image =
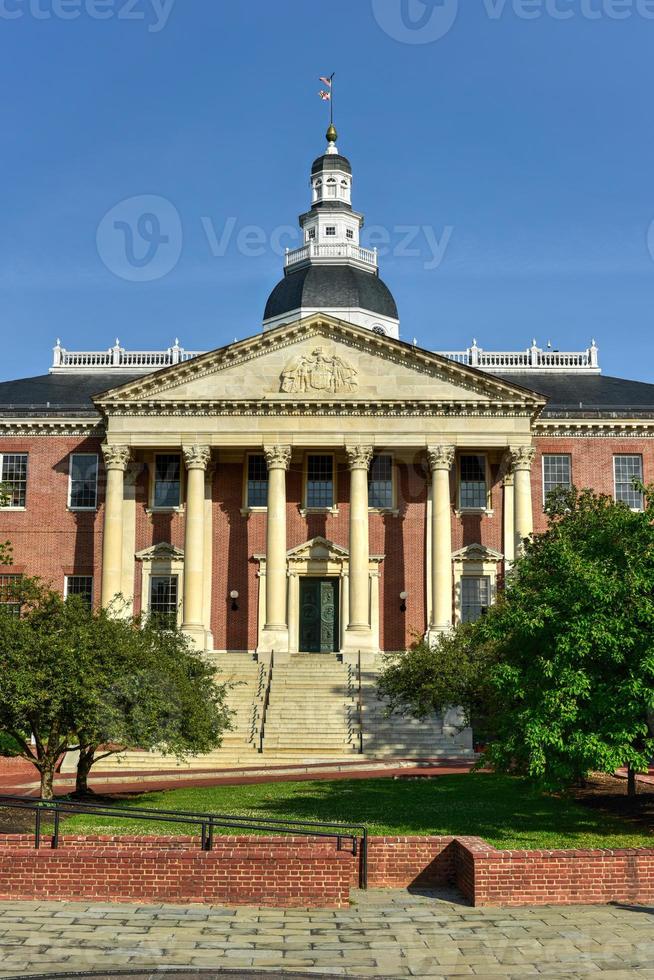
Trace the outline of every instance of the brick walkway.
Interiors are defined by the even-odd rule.
[[[592,976],[624,980],[635,977],[654,978],[654,909],[630,906],[499,909],[471,909],[448,896],[390,891],[354,892],[352,908],[339,911],[265,910],[250,908],[188,907],[66,903],[0,903],[0,978],[71,971],[133,970],[180,966],[213,970],[243,968],[269,969],[274,977],[280,970],[351,976],[450,978],[465,976],[521,979],[536,975],[571,978]]]

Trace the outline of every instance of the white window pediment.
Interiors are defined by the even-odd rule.
[[[185,552],[181,549],[168,543],[160,543],[136,553],[135,557],[137,561],[148,562],[162,562],[183,561]]]

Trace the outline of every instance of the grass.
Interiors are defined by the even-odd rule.
[[[165,809],[228,813],[242,816],[366,823],[372,835],[477,835],[499,848],[527,849],[532,848],[631,847],[654,846],[654,834],[641,832],[618,818],[583,806],[568,798],[542,794],[521,778],[481,773],[412,781],[385,779],[264,783],[248,785],[189,788],[143,794],[119,801],[119,805]],[[66,821],[66,833],[157,834],[184,834],[185,828],[145,819],[141,821],[108,819],[82,815]]]

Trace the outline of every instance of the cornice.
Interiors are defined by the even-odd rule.
[[[0,418],[0,437],[51,436],[77,436],[102,438],[105,434],[105,425],[100,419],[80,419],[41,417],[17,418]]]
[[[540,419],[535,422],[533,430],[535,437],[542,436],[557,438],[654,438],[654,418],[647,420],[642,419],[588,418],[573,419],[558,418],[556,419]]]
[[[109,417],[160,417],[267,416],[289,417],[328,416],[431,416],[492,417],[503,416],[532,418],[531,406],[519,403],[462,401],[428,401],[420,399],[404,400],[340,400],[330,399],[312,400],[296,399],[290,400],[278,399],[261,401],[233,400],[169,402],[123,402],[107,406]]]

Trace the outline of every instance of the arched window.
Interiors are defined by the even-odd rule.
[[[337,190],[336,179],[330,178],[327,182],[327,198],[336,198],[337,194]]]

